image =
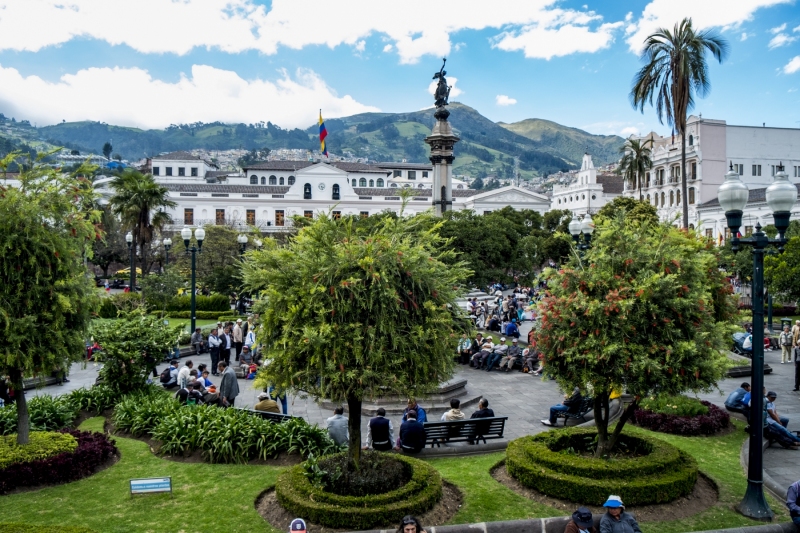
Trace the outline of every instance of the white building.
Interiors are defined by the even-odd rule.
[[[584,154],[581,167],[577,174],[577,182],[567,185],[554,185],[551,203],[551,209],[568,210],[572,211],[573,215],[580,216],[590,213],[595,213],[606,204],[623,193],[623,181],[621,177],[613,174],[604,174],[598,175],[597,171],[589,154]]]
[[[692,228],[700,223],[699,206],[713,201],[731,162],[749,188],[764,188],[771,183],[776,168],[782,161],[792,182],[800,182],[800,129],[726,125],[726,121],[708,119],[692,115],[687,121],[687,134],[686,159],[687,163],[689,223]],[[671,221],[681,218],[682,210],[680,184],[681,162],[681,139],[679,135],[663,137],[651,132],[640,140],[653,139],[652,152],[653,168],[646,174],[641,192],[642,198],[655,205],[662,220]],[[624,195],[637,198],[640,194],[633,183],[626,183]],[[715,238],[719,234],[714,230]]]

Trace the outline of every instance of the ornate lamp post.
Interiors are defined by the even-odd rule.
[[[165,266],[168,266],[169,262],[169,249],[170,251],[172,245],[172,241],[171,238],[167,238],[163,240],[164,250],[165,248]]]
[[[593,220],[591,218],[590,214],[587,213],[581,221],[576,218],[572,219],[568,226],[570,234],[571,234],[579,251],[583,252],[591,247],[591,236],[594,230]],[[581,239],[581,235],[583,235],[583,239]]]
[[[727,223],[732,235],[731,243],[734,253],[742,246],[751,246],[753,257],[753,280],[752,291],[753,313],[753,342],[749,454],[747,490],[743,500],[735,507],[742,515],[759,520],[771,520],[774,514],[767,504],[763,491],[763,453],[762,446],[763,436],[762,415],[764,398],[762,393],[764,377],[764,285],[763,261],[767,246],[776,245],[781,253],[786,243],[785,233],[789,225],[790,214],[797,197],[797,189],[789,181],[782,164],[778,168],[773,183],[766,189],[766,200],[773,214],[775,226],[778,231],[778,238],[772,239],[762,232],[760,222],[756,225],[754,234],[747,238],[738,238],[742,222],[743,210],[749,198],[749,190],[734,170],[731,162],[730,169],[718,191],[719,202],[726,215]]]
[[[237,241],[239,245],[239,250],[240,256],[245,254],[243,253],[245,253],[248,241],[248,237],[244,234],[240,234],[237,238]]]
[[[125,240],[129,249],[130,261],[130,273],[129,280],[130,290],[134,292],[135,276],[135,249],[133,246],[133,236],[130,231],[125,235]]]
[[[190,246],[190,242],[192,235],[192,230],[188,227],[184,227],[180,232],[184,242],[187,254],[191,253],[191,332],[194,333],[196,326],[196,254],[201,252],[202,244],[206,233],[202,227],[195,229],[194,234],[198,246]]]

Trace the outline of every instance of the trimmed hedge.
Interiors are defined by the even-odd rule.
[[[682,416],[659,413],[644,409],[637,409],[634,413],[632,421],[639,426],[654,431],[687,436],[702,435],[713,435],[719,431],[730,426],[730,416],[728,412],[707,401],[700,401],[708,410],[708,415]]]
[[[220,294],[214,294],[209,296],[201,295],[196,295],[195,300],[196,310],[222,312],[229,312],[231,309],[230,301],[227,296]],[[167,306],[167,312],[171,317],[173,312],[178,312],[190,309],[191,303],[191,295],[176,296]]]
[[[352,530],[361,530],[396,524],[406,515],[419,515],[431,509],[442,497],[442,480],[440,474],[430,465],[423,461],[397,454],[391,457],[412,467],[412,479],[403,486],[392,491],[377,495],[363,496],[342,496],[314,487],[306,476],[302,464],[287,470],[279,476],[275,487],[277,499],[281,506],[295,516],[301,516],[311,522],[333,528],[346,528]]]
[[[8,435],[0,437],[0,470],[13,464],[22,463],[48,458],[66,452],[74,452],[78,445],[77,441],[72,435],[55,432],[31,432],[29,438],[29,444],[21,446],[16,444],[17,435]]]
[[[597,459],[557,451],[567,449],[573,444],[593,438],[596,434],[594,430],[578,428],[548,432],[534,436],[527,436],[510,442],[507,449],[506,467],[510,475],[526,486],[553,497],[590,505],[602,505],[609,494],[618,494],[629,505],[643,505],[669,502],[691,493],[697,480],[698,468],[694,458],[670,444],[654,438],[623,435],[628,444],[649,453],[643,456],[623,459]]]
[[[221,311],[199,311],[199,310],[195,312],[195,318],[203,320],[219,320]],[[191,319],[191,311],[172,311],[167,313],[168,318],[185,319]]]
[[[24,524],[0,524],[0,533],[96,533],[96,531],[91,529],[82,527],[64,526],[36,525]]]
[[[49,458],[13,464],[4,469],[0,469],[0,494],[10,491],[18,487],[65,483],[89,476],[100,466],[106,462],[117,450],[113,440],[100,433],[73,430],[66,432],[77,440],[77,448],[72,452],[65,452]]]

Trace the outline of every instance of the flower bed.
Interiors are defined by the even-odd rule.
[[[708,413],[691,416],[685,416],[656,412],[644,409],[637,409],[634,413],[632,421],[639,426],[654,431],[686,436],[705,435],[712,435],[730,426],[730,416],[726,411],[707,401],[699,402],[708,409]]]
[[[67,452],[74,452],[79,444],[71,434],[56,432],[32,432],[29,436],[29,444],[22,446],[16,444],[17,434],[0,436],[0,471],[11,465],[45,459]]]
[[[0,471],[0,494],[7,492],[19,487],[66,483],[91,475],[100,466],[107,462],[118,451],[113,441],[101,433],[72,430],[67,433],[77,440],[77,448],[71,452],[65,452],[47,458],[12,464]]]

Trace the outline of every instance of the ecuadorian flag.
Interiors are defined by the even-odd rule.
[[[325,140],[327,136],[327,133],[321,113],[321,109],[320,108],[319,121],[320,150],[327,158],[328,154],[326,146]]]

